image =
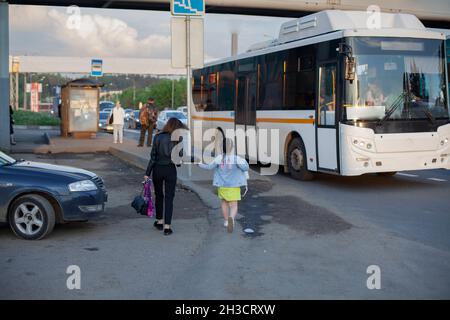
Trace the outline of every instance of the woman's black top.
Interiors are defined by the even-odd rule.
[[[171,158],[173,148],[183,140],[181,136],[179,141],[171,141],[171,135],[165,132],[161,132],[163,133],[156,134],[153,141],[152,148],[149,161],[146,172],[146,176],[150,176],[155,165],[169,165],[173,164],[180,165],[180,163],[174,163],[172,157]],[[183,155],[183,151],[184,150],[180,149],[179,156],[180,161]]]

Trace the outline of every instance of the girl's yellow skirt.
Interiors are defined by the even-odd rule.
[[[241,199],[241,191],[240,187],[219,187],[218,190],[218,197],[223,200],[228,201],[240,201]]]

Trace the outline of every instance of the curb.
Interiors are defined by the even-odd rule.
[[[58,126],[49,126],[31,125],[14,125],[13,128],[16,129],[20,129],[25,130],[23,129],[36,130],[58,130],[61,128]]]
[[[44,139],[47,145],[53,145],[52,141],[49,134],[46,132],[44,134]]]
[[[195,193],[206,206],[211,209],[218,209],[222,206],[217,196],[213,193],[212,193],[210,189],[200,186],[194,183],[189,180],[178,177],[178,181],[180,186],[189,190]]]

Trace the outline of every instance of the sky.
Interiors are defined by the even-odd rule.
[[[60,7],[26,6],[10,5],[10,54],[15,55],[72,56],[89,57],[162,58],[170,59],[171,49],[170,28],[171,12],[153,11]],[[205,60],[207,61],[229,56],[231,51],[231,32],[237,32],[239,36],[239,52],[245,52],[251,44],[277,38],[280,26],[284,22],[291,19],[284,18],[214,14],[207,14],[204,21],[205,39]]]

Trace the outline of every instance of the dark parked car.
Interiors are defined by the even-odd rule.
[[[20,160],[16,160],[0,151],[0,222],[7,222],[15,234],[23,239],[32,240],[43,238],[52,231],[56,223],[62,223],[72,221],[87,221],[92,215],[103,211],[108,196],[102,179],[94,173],[84,170],[70,167]]]
[[[105,111],[100,111],[99,114],[99,129],[105,131],[109,133],[113,133],[113,128],[112,124],[109,124],[109,123],[111,112]]]

